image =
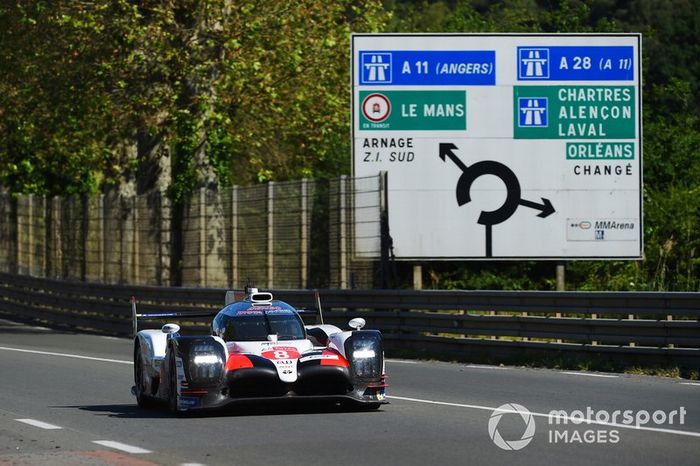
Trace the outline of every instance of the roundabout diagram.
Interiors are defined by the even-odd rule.
[[[520,183],[514,172],[508,167],[500,162],[489,160],[480,161],[470,165],[465,164],[453,151],[458,150],[457,146],[451,143],[439,143],[439,157],[445,162],[449,158],[462,172],[456,187],[456,199],[459,207],[471,202],[471,188],[476,179],[485,175],[492,175],[502,180],[507,190],[506,198],[502,205],[493,211],[482,210],[477,222],[485,227],[485,243],[486,257],[493,257],[492,231],[493,226],[504,222],[510,218],[520,206],[526,207],[539,211],[538,217],[545,218],[554,213],[555,209],[549,199],[541,198],[541,203],[528,200],[522,198]]]

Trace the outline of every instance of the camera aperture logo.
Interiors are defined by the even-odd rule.
[[[589,406],[582,410],[567,411],[563,410],[552,410],[548,414],[532,413],[522,405],[515,403],[506,403],[494,409],[489,419],[488,430],[491,439],[495,445],[504,450],[515,451],[523,449],[532,441],[536,429],[534,417],[539,416],[547,419],[548,439],[549,444],[618,444],[621,440],[620,429],[636,429],[645,428],[649,430],[656,430],[646,425],[666,426],[685,425],[686,408],[682,406],[673,411],[656,410],[652,412],[645,410],[618,409],[613,411],[596,410]],[[519,439],[505,440],[497,428],[503,416],[517,414],[525,424],[524,431]]]
[[[527,446],[532,440],[534,436],[536,428],[534,417],[526,407],[515,403],[507,403],[496,408],[491,415],[488,425],[488,431],[491,439],[498,447],[504,450],[512,450],[517,451]],[[504,440],[498,429],[498,425],[504,414],[514,414],[519,414],[525,424],[525,429],[520,439],[512,440]]]

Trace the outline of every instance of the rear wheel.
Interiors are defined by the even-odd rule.
[[[140,345],[136,347],[134,359],[134,370],[135,394],[138,406],[142,408],[151,408],[154,404],[154,400],[147,393],[147,389],[145,379]]]

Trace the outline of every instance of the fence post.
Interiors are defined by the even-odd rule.
[[[29,276],[34,276],[34,266],[33,268],[34,257],[33,250],[35,245],[34,242],[34,217],[33,213],[34,195],[30,193],[27,197],[27,213],[26,217],[27,221],[27,272]]]
[[[556,287],[557,291],[566,291],[565,274],[565,262],[559,262],[556,266]]]
[[[138,212],[138,195],[134,194],[132,198],[132,252],[133,256],[132,263],[132,268],[133,272],[132,277],[132,284],[139,284],[140,280],[140,271],[139,242],[139,232],[138,225],[139,221]]]
[[[592,313],[590,319],[592,320],[596,320],[598,317],[596,313]],[[592,346],[596,346],[600,343],[596,340],[592,340],[591,343]]]
[[[106,283],[106,269],[105,265],[106,253],[106,225],[104,203],[105,194],[100,194],[97,200],[97,206],[96,210],[98,215],[97,224],[99,225],[98,236],[96,243],[98,247],[98,259],[99,263],[98,268],[98,275],[99,279],[102,283]]]
[[[565,262],[558,262],[556,265],[556,291],[566,291],[565,276]],[[562,318],[562,313],[557,311],[555,314],[555,318]],[[556,343],[562,343],[563,339],[556,339]]]
[[[422,290],[423,288],[422,273],[422,265],[420,264],[414,264],[413,267],[413,289],[418,290]]]
[[[348,272],[347,243],[347,233],[346,229],[347,221],[347,182],[348,178],[347,175],[341,175],[340,179],[339,212],[339,230],[340,236],[339,240],[340,252],[340,289],[348,289]]]
[[[267,232],[267,278],[268,282],[267,287],[271,290],[274,286],[274,211],[274,182],[268,182],[267,199],[267,209],[268,213]]]
[[[396,277],[394,266],[390,263],[393,260],[392,253],[393,246],[390,234],[388,208],[388,172],[384,171],[380,171],[378,176],[379,190],[380,243],[380,266],[381,288],[390,288]]]
[[[158,200],[159,208],[158,227],[160,247],[159,268],[160,272],[158,278],[158,283],[163,286],[168,286],[172,285],[173,272],[171,267],[172,261],[172,239],[171,222],[173,211],[170,198],[161,190],[158,195]]]
[[[44,278],[48,277],[49,273],[49,242],[48,240],[50,235],[49,230],[49,223],[48,221],[49,217],[47,199],[46,195],[42,195],[41,205],[42,215],[44,222],[43,241],[42,259],[41,257],[42,262],[41,267],[42,271],[41,276]]]
[[[23,215],[21,211],[22,209],[22,200],[24,196],[20,194],[15,201],[16,209],[15,221],[16,229],[15,227],[16,237],[15,251],[16,261],[16,273],[20,274],[24,274],[23,265],[23,248],[22,244],[24,232],[22,219]]]
[[[301,180],[301,204],[300,208],[301,212],[300,226],[301,230],[300,235],[300,256],[301,261],[300,268],[300,280],[299,287],[303,289],[308,286],[309,243],[309,225],[308,202],[308,180],[305,178]]]
[[[53,278],[63,278],[62,250],[61,229],[61,224],[62,220],[61,215],[61,200],[59,196],[54,196],[52,199],[52,208],[53,252]]]
[[[635,319],[635,315],[633,314],[628,314],[628,318],[629,320],[633,320]],[[635,347],[636,345],[636,343],[634,342],[630,342],[629,345],[631,347]]]
[[[206,188],[202,187],[199,191],[199,238],[199,258],[200,278],[199,282],[200,286],[206,287],[207,283],[207,278],[208,272],[207,268],[206,227]]]
[[[238,227],[239,229],[238,220],[238,209],[239,187],[236,185],[232,187],[231,194],[231,283],[231,288],[234,289],[239,285],[238,250]]]

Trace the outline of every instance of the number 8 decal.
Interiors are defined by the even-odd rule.
[[[290,357],[288,352],[283,350],[276,350],[274,353],[275,360],[276,359],[289,359]]]

